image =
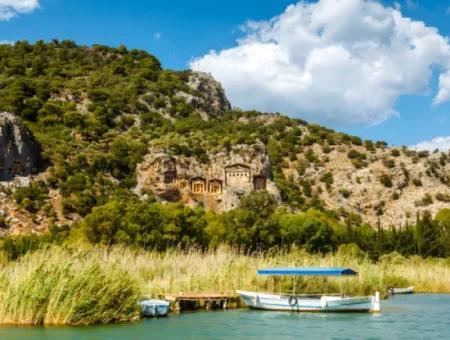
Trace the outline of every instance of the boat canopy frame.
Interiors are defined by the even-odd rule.
[[[298,276],[318,276],[323,277],[330,276],[339,277],[341,278],[345,276],[355,276],[359,273],[350,268],[342,267],[286,267],[284,268],[269,268],[257,270],[258,275],[271,276],[293,276],[293,289],[292,294],[296,296],[297,280],[296,280]],[[344,296],[343,290],[342,279],[340,279],[340,295]]]

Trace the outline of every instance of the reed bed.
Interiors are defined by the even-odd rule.
[[[141,294],[139,283],[123,268],[111,261],[106,261],[100,258],[100,253],[70,250],[57,247],[53,247],[27,255],[17,261],[3,266],[0,272],[0,323],[11,324],[48,325],[67,324],[78,325],[132,320],[140,316],[136,303]]]
[[[3,261],[0,270],[0,323],[19,324],[87,324],[134,320],[138,317],[137,302],[141,297],[156,297],[164,293],[197,292],[228,292],[240,289],[278,291],[291,291],[293,280],[256,276],[257,268],[281,266],[348,266],[360,272],[358,277],[342,279],[345,293],[359,295],[370,294],[377,290],[383,293],[390,286],[415,286],[417,291],[439,293],[450,293],[450,261],[441,259],[405,258],[397,254],[390,254],[374,264],[367,257],[347,254],[312,255],[297,249],[249,254],[243,251],[223,246],[216,250],[204,251],[196,249],[161,252],[137,250],[124,247],[93,247],[79,248],[53,246],[28,254],[15,262]],[[311,278],[297,280],[297,292],[340,292],[340,278]]]

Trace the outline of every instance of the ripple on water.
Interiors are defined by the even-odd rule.
[[[397,296],[382,302],[382,314],[350,314],[292,313],[245,310],[247,309],[211,312],[185,313],[161,319],[144,320],[138,323],[77,328],[0,328],[0,339],[16,340],[29,339],[42,339],[101,340],[186,338],[195,339],[229,339],[234,338],[275,339],[403,339],[411,340],[420,339],[450,339],[450,295],[415,294],[417,295]]]

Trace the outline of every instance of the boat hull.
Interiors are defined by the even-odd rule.
[[[169,312],[170,306],[169,302],[163,300],[159,300],[149,299],[148,300],[144,300],[139,302],[139,304],[141,308],[141,315],[145,317],[156,317],[167,316]]]
[[[379,312],[379,293],[373,296],[361,297],[345,297],[329,295],[315,296],[297,296],[281,295],[244,291],[237,291],[246,305],[251,308],[256,309],[280,311],[311,312]]]
[[[414,287],[410,286],[410,287],[403,288],[399,288],[389,287],[387,291],[389,295],[407,294],[413,294],[414,292]]]

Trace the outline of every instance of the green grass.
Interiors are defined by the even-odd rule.
[[[139,315],[136,302],[143,296],[156,297],[163,293],[196,292],[228,292],[238,289],[277,291],[292,289],[292,279],[281,280],[268,277],[256,277],[257,268],[280,266],[348,266],[360,272],[358,277],[343,279],[344,292],[353,295],[373,294],[377,290],[384,293],[389,286],[405,286],[414,285],[418,291],[450,293],[450,261],[441,259],[405,258],[397,254],[385,255],[378,263],[373,263],[362,254],[343,251],[323,256],[309,254],[301,250],[275,251],[250,255],[236,249],[226,247],[204,252],[194,249],[188,251],[174,250],[163,252],[136,250],[124,247],[101,248],[52,246],[26,255],[16,261],[3,260],[0,270],[0,323],[41,325],[70,324],[81,325],[135,320]],[[340,292],[340,278],[311,278],[297,280],[298,293],[328,292]]]

